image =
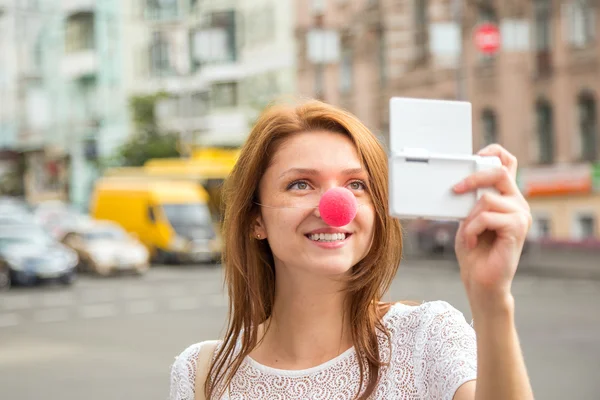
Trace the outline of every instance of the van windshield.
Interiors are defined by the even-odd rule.
[[[198,203],[190,203],[186,204],[165,204],[162,206],[166,216],[172,226],[206,226],[211,224],[211,216],[208,208],[206,205]]]

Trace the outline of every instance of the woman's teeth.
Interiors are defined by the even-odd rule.
[[[346,238],[346,234],[342,233],[336,233],[330,234],[321,233],[317,234],[312,234],[308,235],[310,240],[317,241],[330,242],[343,240]]]

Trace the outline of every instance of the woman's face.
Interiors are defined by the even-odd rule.
[[[319,274],[332,275],[344,273],[366,256],[372,242],[375,214],[368,189],[368,173],[363,169],[354,146],[350,139],[343,134],[326,131],[312,131],[293,135],[280,146],[259,184],[260,203],[270,207],[262,207],[255,233],[268,241],[274,257],[276,268],[301,269]],[[321,219],[317,207],[322,194],[334,187],[345,187],[355,195],[360,206],[356,218],[347,225],[338,228],[329,226]]]

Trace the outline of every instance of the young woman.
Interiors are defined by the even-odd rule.
[[[473,329],[461,313],[443,300],[414,305],[381,302],[399,267],[402,245],[400,223],[388,214],[388,170],[386,153],[374,135],[352,114],[315,100],[295,106],[278,104],[265,111],[251,132],[225,187],[224,249],[223,260],[230,304],[228,329],[208,358],[207,374],[196,376],[198,355],[208,347],[207,341],[190,346],[176,358],[171,371],[171,400],[216,399],[481,399],[524,400],[533,398],[516,331],[511,285],[531,219],[528,206],[515,184],[517,160],[499,145],[488,146],[479,154],[500,156],[504,167],[476,173],[454,187],[457,195],[483,187],[496,187],[500,194],[486,194],[461,224],[457,235],[456,253],[474,321]],[[359,207],[355,218],[343,227],[331,227],[323,221],[318,206],[321,196],[331,188],[347,188],[356,198]]]

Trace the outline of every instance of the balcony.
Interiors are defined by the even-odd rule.
[[[62,12],[66,15],[70,15],[79,13],[83,12],[87,12],[89,13],[94,12],[95,8],[95,0],[61,0],[61,8]]]
[[[65,55],[63,59],[61,65],[62,74],[67,78],[73,80],[93,76],[97,73],[98,67],[98,61],[96,51],[93,49],[88,49]]]

